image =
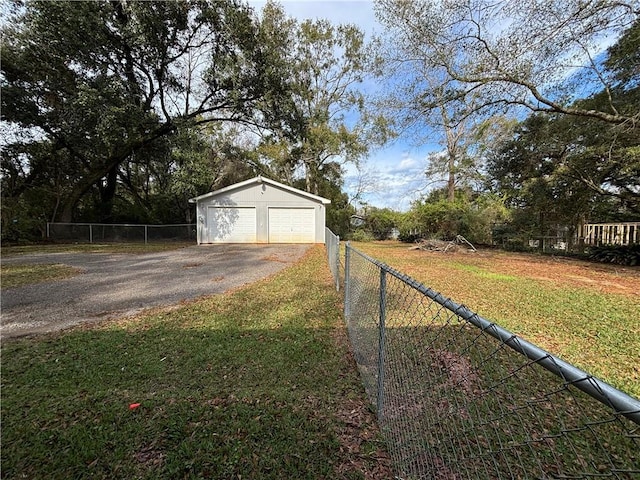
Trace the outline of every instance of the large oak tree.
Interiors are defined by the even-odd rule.
[[[236,0],[204,0],[149,2],[129,2],[122,0],[88,2],[16,2],[2,25],[2,99],[3,129],[6,134],[2,166],[5,205],[38,191],[48,209],[42,213],[49,220],[72,221],[82,200],[98,191],[102,218],[108,218],[118,182],[133,170],[132,163],[144,166],[145,159],[166,154],[167,140],[180,129],[213,122],[239,122],[249,124],[275,124],[288,100],[277,44],[281,39],[264,30],[250,8]]]

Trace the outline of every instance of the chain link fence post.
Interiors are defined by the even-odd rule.
[[[344,298],[344,312],[345,320],[348,322],[350,318],[350,299],[351,301],[350,290],[351,285],[350,278],[350,242],[346,242],[345,249],[345,270],[344,291],[345,289]]]
[[[340,291],[340,238],[337,234],[336,236],[335,259],[335,269],[336,273],[335,277],[336,285],[336,291]]]
[[[384,399],[384,384],[385,362],[385,341],[386,327],[385,323],[386,315],[386,273],[384,269],[380,269],[379,314],[379,330],[378,353],[378,369],[377,392],[377,412],[380,421],[383,417]]]

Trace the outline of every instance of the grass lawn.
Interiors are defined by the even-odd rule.
[[[137,254],[159,252],[192,246],[194,243],[170,242],[163,243],[123,243],[101,244],[56,244],[15,246],[2,248],[2,257],[14,257],[23,255],[43,253],[126,253]],[[4,289],[71,277],[79,273],[78,269],[63,264],[11,264],[1,263],[0,267],[1,285]]]
[[[195,245],[195,242],[169,242],[151,243],[145,244],[141,242],[139,243],[108,243],[100,244],[80,243],[74,244],[70,243],[50,244],[38,244],[2,247],[2,256],[11,256],[28,254],[33,253],[107,253],[150,253],[171,250]]]
[[[352,243],[354,247],[412,277],[444,295],[569,362],[636,397],[640,396],[640,268],[600,265],[568,259],[491,251],[480,251],[476,253],[449,253],[409,250],[410,245],[393,242],[379,242],[366,244]]]
[[[313,479],[392,478],[387,455],[383,452],[373,416],[369,410],[349,349],[342,321],[340,296],[335,292],[322,247],[314,247],[301,261],[273,277],[230,293],[133,318],[55,334],[2,342],[2,478],[136,478]]]
[[[2,264],[0,267],[1,283],[2,288],[10,288],[22,286],[46,281],[62,279],[71,277],[79,273],[78,269],[67,265],[57,264]]]

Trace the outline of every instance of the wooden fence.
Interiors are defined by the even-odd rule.
[[[626,222],[622,223],[611,223],[583,224],[580,237],[583,239],[585,245],[628,245],[640,243],[640,222]]]

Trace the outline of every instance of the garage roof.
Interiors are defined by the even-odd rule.
[[[267,178],[260,176],[258,176],[251,179],[231,185],[221,189],[189,199],[189,203],[196,203],[200,200],[215,196],[245,187],[254,184],[266,183],[302,196],[315,200],[324,204],[331,204],[330,200],[323,197],[317,196],[301,190],[288,186]]]

